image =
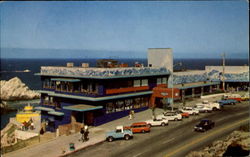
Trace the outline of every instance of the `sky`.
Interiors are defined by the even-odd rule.
[[[147,48],[172,48],[175,58],[219,58],[222,52],[225,52],[227,56],[234,58],[241,58],[248,57],[249,47],[249,23],[248,2],[244,0],[240,1],[180,1],[140,1],[136,2],[130,1],[119,1],[97,2],[81,1],[69,2],[71,1],[51,2],[47,1],[41,2],[6,2],[0,3],[1,15],[1,42],[1,58],[37,58],[42,57],[47,58],[70,57],[69,53],[81,57],[98,57],[100,54],[105,57],[116,56],[128,58],[132,57],[147,58]],[[25,53],[24,49],[33,50]]]

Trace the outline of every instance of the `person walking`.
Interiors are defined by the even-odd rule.
[[[136,118],[135,117],[135,114],[134,110],[131,110],[132,119]]]
[[[89,140],[88,136],[89,132],[88,130],[88,126],[86,125],[84,128],[84,140],[87,141]]]
[[[85,133],[83,126],[80,131],[81,135],[81,138],[78,140],[84,142],[84,131]]]
[[[129,114],[129,120],[133,119],[132,118],[132,111],[130,111]]]

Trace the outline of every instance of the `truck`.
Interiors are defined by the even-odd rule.
[[[206,100],[205,100],[201,103],[195,104],[198,106],[202,106],[202,105],[206,107],[208,107],[215,111],[216,110],[220,110],[221,108],[220,109],[220,104],[216,102],[209,102]]]
[[[116,139],[123,139],[128,140],[132,138],[133,138],[133,133],[132,131],[128,129],[124,129],[124,127],[122,126],[118,126],[117,125],[116,130],[107,132],[106,135],[106,140],[109,142],[111,142]]]

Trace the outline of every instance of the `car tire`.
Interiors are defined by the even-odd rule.
[[[217,108],[215,107],[214,106],[212,110],[214,111],[217,111]]]
[[[115,139],[111,136],[110,136],[107,138],[108,142],[111,142]]]
[[[140,131],[143,133],[145,133],[145,130]]]
[[[178,118],[173,119],[176,121],[178,121]]]
[[[166,125],[163,121],[163,123],[161,123],[161,126],[165,126]]]
[[[126,134],[124,137],[125,140],[129,140],[130,138],[130,136]]]

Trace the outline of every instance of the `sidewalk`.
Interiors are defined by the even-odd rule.
[[[32,157],[36,156],[43,157],[53,157],[62,156],[66,154],[69,154],[73,152],[69,150],[69,143],[74,143],[75,145],[75,151],[101,142],[105,141],[105,133],[108,131],[114,130],[116,126],[121,125],[127,126],[132,124],[133,122],[137,122],[144,121],[148,119],[151,119],[152,115],[152,113],[151,108],[147,110],[141,112],[135,113],[135,118],[131,120],[128,119],[128,116],[99,126],[97,127],[90,127],[89,130],[89,139],[87,142],[83,142],[79,141],[81,135],[80,133],[76,133],[68,136],[61,136],[54,139],[50,141],[31,146],[12,152],[3,155],[3,157],[20,157],[18,156]],[[186,103],[186,106],[193,106],[197,103],[202,101],[204,99],[194,99],[194,100]],[[155,110],[156,114],[159,114],[163,112],[163,110],[158,108]],[[220,98],[216,97],[214,98],[210,98],[205,100],[213,101],[217,100]],[[181,104],[175,104],[176,108],[177,107]],[[64,149],[65,153],[63,154],[62,152]]]

